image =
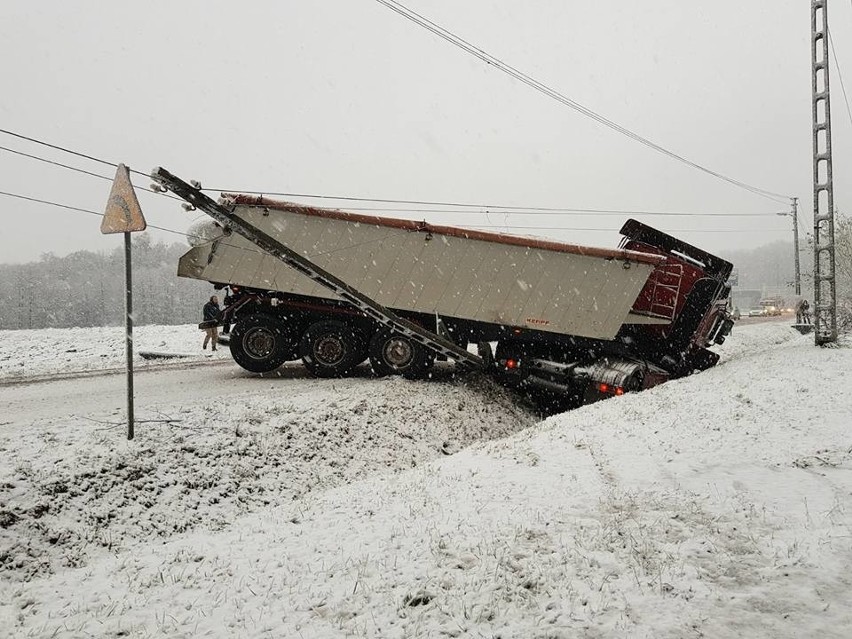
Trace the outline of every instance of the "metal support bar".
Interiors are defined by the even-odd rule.
[[[134,399],[133,376],[133,325],[131,253],[131,232],[124,232],[125,271],[125,304],[126,338],[127,398],[127,439],[131,441],[134,437]]]
[[[485,367],[483,359],[452,342],[397,315],[298,253],[244,220],[194,187],[159,166],[150,176],[158,183],[200,210],[208,214],[225,228],[236,232],[260,248],[339,296],[377,322],[466,367],[481,369]]]

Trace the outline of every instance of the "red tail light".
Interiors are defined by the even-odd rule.
[[[602,393],[609,394],[613,394],[617,396],[622,396],[625,392],[623,387],[615,386],[611,386],[605,383],[599,383],[597,386],[597,390]]]
[[[513,359],[508,359],[506,362],[506,368],[509,369],[516,369],[518,365],[517,361]]]

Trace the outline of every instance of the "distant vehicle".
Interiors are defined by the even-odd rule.
[[[780,316],[784,307],[784,300],[780,297],[771,297],[760,300],[759,305],[765,310],[764,315],[769,316]]]
[[[735,321],[741,319],[741,312],[739,308],[735,306],[732,312],[732,317]]]
[[[759,306],[760,300],[766,297],[762,289],[745,289],[737,287],[732,289],[731,298],[731,304],[735,307],[741,309],[741,316],[746,316],[749,309]]]
[[[765,307],[756,307],[758,308],[753,308],[748,311],[748,317],[763,317],[769,315]]]

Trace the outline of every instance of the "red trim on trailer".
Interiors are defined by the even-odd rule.
[[[267,199],[262,196],[222,193],[222,197],[237,205],[272,209],[297,214],[378,226],[397,228],[414,232],[424,232],[468,239],[588,256],[628,260],[655,265],[663,264],[666,260],[665,256],[620,249],[608,249],[582,246],[547,240],[537,239],[445,226],[436,226],[417,221],[394,218],[355,214],[340,210],[323,209],[286,202]]]

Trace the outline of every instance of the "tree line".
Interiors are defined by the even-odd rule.
[[[723,256],[734,264],[739,274],[739,287],[746,289],[764,289],[772,294],[779,293],[789,301],[795,301],[793,283],[794,279],[793,242],[776,242],[748,251],[729,252]],[[835,274],[838,316],[838,326],[841,331],[852,331],[852,216],[836,211],[835,218]],[[806,216],[802,216],[799,253],[802,285],[802,297],[814,302],[813,278],[814,266],[814,250],[813,233]]]
[[[123,245],[110,252],[79,251],[62,257],[44,253],[38,261],[22,264],[0,264],[0,329],[33,329],[121,325],[124,321],[124,249]],[[133,236],[133,282],[134,318],[135,324],[179,324],[201,321],[201,306],[213,292],[209,283],[176,277],[178,258],[189,249],[185,244],[153,242],[147,232]]]
[[[791,296],[793,296],[794,266],[792,241],[778,241],[750,250],[724,252],[722,256],[732,262],[739,275],[739,286],[745,288],[764,288]],[[835,271],[838,301],[852,299],[852,216],[837,212],[835,218]],[[812,227],[807,226],[807,217],[803,215],[800,230],[800,242],[799,253],[802,281],[803,296],[812,299],[813,290],[814,253]]]

